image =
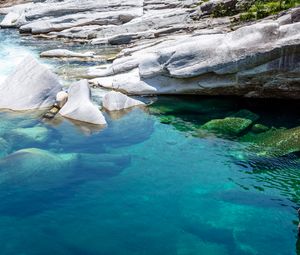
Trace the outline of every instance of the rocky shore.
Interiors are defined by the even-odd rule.
[[[22,33],[28,33],[44,37],[78,41],[94,45],[101,44],[120,45],[123,49],[105,69],[101,66],[94,66],[88,70],[86,76],[90,79],[90,83],[97,86],[117,90],[127,94],[139,95],[170,94],[225,95],[234,95],[252,97],[300,98],[299,64],[300,60],[300,8],[293,8],[268,17],[262,20],[246,22],[242,20],[241,6],[246,1],[238,0],[226,1],[225,10],[233,10],[238,14],[231,16],[213,17],[219,1],[199,2],[199,0],[168,0],[160,2],[151,0],[129,1],[116,0],[107,2],[66,0],[64,1],[48,0],[31,2],[0,9],[0,13],[6,15],[0,26],[4,28],[15,27]],[[55,50],[41,54],[45,57],[66,57],[93,58],[91,53],[81,54]]]
[[[107,58],[103,65],[97,65],[87,68],[84,78],[88,78],[91,86],[114,90],[131,95],[187,94],[206,95],[223,95],[266,98],[271,97],[300,99],[300,7],[291,8],[257,21],[250,20],[246,21],[242,18],[244,6],[251,1],[234,0],[202,2],[198,0],[168,0],[160,2],[151,0],[129,1],[116,0],[105,2],[95,1],[47,0],[45,1],[30,1],[0,9],[0,13],[6,15],[0,24],[1,28],[17,28],[20,32],[56,40],[79,41],[84,44],[95,45],[119,45],[122,50],[114,57]],[[19,110],[30,109],[45,105],[45,100],[48,96],[54,98],[55,94],[49,95],[49,88],[41,86],[25,91],[31,94],[38,88],[37,96],[29,102],[23,102],[27,107],[15,107],[16,95],[7,97],[0,105],[6,108]],[[95,61],[100,59],[94,52],[72,52],[66,45],[66,49],[50,49],[39,56],[46,58],[61,58]],[[106,109],[122,109],[134,106],[137,102],[122,94],[108,94],[102,105],[112,101],[114,105],[105,105]],[[66,116],[81,120],[98,124],[106,124],[104,118],[100,115],[91,121],[70,113],[70,109],[82,116],[81,104],[69,98],[73,104],[68,111],[61,110]],[[16,74],[9,78],[0,89],[5,92],[10,79],[17,80],[13,86],[23,86],[22,81],[33,75],[30,71],[22,73],[24,69],[21,64]],[[80,90],[84,91],[84,101],[89,102],[91,93],[86,81],[80,81]],[[72,84],[70,88],[76,96],[81,97]],[[35,82],[46,79],[41,75]],[[114,99],[108,100],[109,95]]]

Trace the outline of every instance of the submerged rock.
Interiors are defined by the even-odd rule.
[[[261,155],[281,156],[300,151],[300,127],[296,127],[291,129],[273,129],[259,134],[253,135],[249,134],[244,137],[240,140],[246,142],[250,142],[258,146],[254,149]]]
[[[146,105],[144,103],[138,100],[133,99],[119,92],[111,91],[104,96],[103,101],[103,107],[108,110],[111,111],[115,111],[130,108],[136,106]]]
[[[251,130],[255,133],[260,133],[265,132],[269,130],[269,127],[266,126],[262,124],[256,123],[258,124],[253,125],[253,126]]]
[[[60,114],[65,117],[76,120],[93,124],[100,125],[105,125],[106,123],[105,119],[103,115],[96,105],[91,102],[91,92],[87,80],[82,80],[71,85],[68,92],[69,94],[67,103],[63,107],[60,111]]]
[[[247,119],[253,121],[251,122],[256,122],[259,118],[260,117],[256,114],[248,110],[243,109],[243,110],[238,111],[238,112],[231,115],[233,117],[235,117]]]
[[[204,124],[201,128],[206,130],[215,132],[226,135],[238,135],[244,131],[246,129],[252,124],[252,120],[236,117],[227,117],[223,119],[218,119],[212,120]]]
[[[258,115],[247,110],[242,110],[232,115],[229,117],[227,117],[223,119],[215,119],[208,122],[204,124],[201,128],[210,131],[226,135],[238,135],[240,134],[251,126],[259,117]]]
[[[0,101],[0,109],[23,110],[27,110],[43,108],[51,106],[55,101],[56,94],[62,89],[57,76],[31,56],[27,56],[17,67],[14,73],[11,74],[0,86],[0,92],[1,96]]]

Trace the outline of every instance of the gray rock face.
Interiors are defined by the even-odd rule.
[[[133,99],[119,92],[111,91],[104,96],[103,101],[103,107],[108,110],[111,111],[115,111],[129,108],[140,105],[140,106],[145,104],[144,103],[138,100]]]
[[[124,52],[105,70],[91,72],[96,76],[103,77],[92,80],[93,83],[103,87],[116,89],[131,94],[186,94],[190,93],[201,94],[245,95],[250,96],[287,96],[300,97],[299,71],[300,63],[300,23],[294,23],[280,26],[278,22],[262,22],[249,26],[243,27],[233,32],[225,34],[189,35],[179,37],[175,40],[167,40],[145,48],[132,50],[128,54]],[[253,90],[256,94],[251,94]]]
[[[60,111],[60,114],[65,117],[76,120],[93,124],[100,125],[105,125],[106,123],[105,119],[98,107],[94,105],[91,101],[91,93],[90,89],[86,80],[82,80],[78,82],[71,85],[69,89],[69,95],[67,103],[63,107]]]
[[[57,76],[44,66],[39,63],[31,56],[27,56],[16,68],[15,72],[10,75],[0,86],[0,92],[1,96],[0,101],[0,109],[23,110],[27,110],[43,108],[51,106],[55,101],[56,95],[62,88],[58,80]]]
[[[10,23],[10,26],[18,27],[22,32],[37,34],[47,34],[60,37],[88,39],[97,38],[102,39],[93,41],[94,44],[106,42],[114,44],[125,44],[137,39],[160,36],[176,31],[194,29],[199,26],[194,26],[191,22],[190,15],[193,4],[199,2],[196,0],[184,0],[186,1],[174,0],[157,1],[149,0],[134,0],[86,1],[76,1],[72,0],[56,1],[47,0],[43,2],[33,3],[25,5],[17,5],[13,7],[2,9],[2,13],[6,13],[11,12],[16,13],[25,12],[24,18],[27,22],[17,23]]]

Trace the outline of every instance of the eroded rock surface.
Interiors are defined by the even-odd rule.
[[[0,86],[0,109],[23,110],[39,109],[51,106],[55,101],[56,94],[62,89],[57,76],[51,72],[48,68],[41,64],[34,58],[31,56],[27,56],[16,68],[16,69]]]
[[[300,85],[299,75],[300,7],[291,9],[260,21],[251,22],[247,24],[234,22],[239,19],[239,15],[215,18],[211,16],[215,8],[220,4],[228,9],[234,8],[234,12],[242,12],[252,1],[234,0],[212,0],[202,3],[197,0],[166,0],[162,1],[146,0],[119,0],[101,1],[48,0],[41,2],[29,3],[1,9],[0,13],[7,13],[6,21],[7,25],[16,27],[22,32],[52,37],[61,37],[75,40],[79,39],[92,44],[129,45],[131,47],[124,48],[112,65],[106,69],[94,67],[83,77],[97,78],[91,81],[95,85],[113,89],[129,94],[188,94],[211,95],[236,95],[250,97],[279,97],[300,98]],[[15,18],[8,17],[15,14]]]
[[[119,92],[111,91],[104,96],[103,101],[103,107],[108,110],[111,111],[115,111],[130,108],[136,106],[146,105],[144,103],[138,100],[133,99]]]
[[[145,48],[138,48],[123,51],[110,67],[104,70],[91,70],[91,77],[99,76],[104,78],[97,78],[91,81],[97,85],[122,91],[131,94],[179,94],[242,95],[252,97],[300,97],[300,82],[299,78],[300,56],[300,23],[293,23],[280,26],[278,22],[266,21],[241,28],[233,32],[225,34],[193,35],[184,35],[171,39],[163,41]]]
[[[64,106],[60,111],[60,114],[65,117],[76,120],[93,124],[100,125],[105,125],[106,123],[105,119],[103,115],[96,105],[91,102],[91,92],[87,80],[82,80],[75,83],[70,86],[68,93],[69,94],[67,103]]]

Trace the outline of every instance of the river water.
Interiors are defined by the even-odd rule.
[[[42,254],[71,255],[117,254],[182,255],[202,254],[219,255],[244,254],[283,255],[300,254],[300,244],[297,250],[297,209],[300,204],[300,163],[297,155],[274,158],[259,156],[249,149],[249,144],[234,137],[229,138],[217,135],[197,132],[199,126],[212,118],[222,118],[241,109],[251,110],[260,116],[260,121],[269,126],[290,128],[300,126],[299,103],[271,100],[257,101],[219,98],[161,97],[147,109],[137,109],[116,115],[105,114],[109,127],[99,129],[60,118],[50,123],[40,122],[40,112],[16,113],[0,111],[0,243],[1,255],[15,254],[34,255]],[[26,54],[38,55],[41,50],[62,47],[59,43],[51,41],[37,41],[27,37],[20,37],[15,30],[0,30],[0,79],[3,80]],[[70,64],[43,61],[56,72]],[[73,79],[66,74],[64,81]],[[166,117],[173,120],[165,122]],[[112,49],[101,50],[108,52]]]

